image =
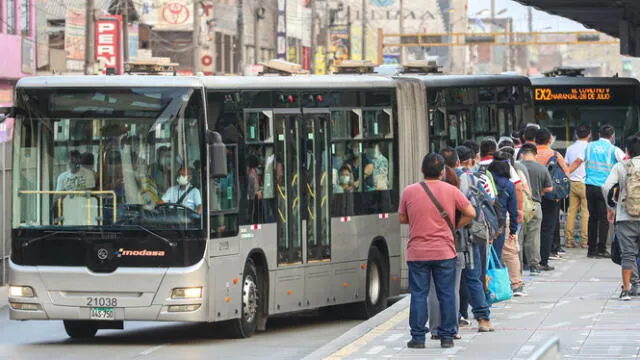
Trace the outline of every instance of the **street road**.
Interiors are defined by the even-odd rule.
[[[251,338],[245,339],[227,339],[221,330],[212,330],[212,325],[173,323],[132,322],[125,323],[125,330],[100,330],[96,338],[86,341],[71,340],[67,337],[61,321],[41,321],[21,322],[8,320],[8,310],[5,306],[0,312],[0,359],[44,359],[48,360],[87,359],[101,360],[106,359],[242,359],[258,358],[263,359],[300,359],[361,322],[356,320],[333,320],[321,317],[317,311],[309,311],[269,319],[268,332],[258,333]]]

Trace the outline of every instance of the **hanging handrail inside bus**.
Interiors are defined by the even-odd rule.
[[[18,194],[33,195],[84,195],[87,199],[87,225],[91,225],[91,215],[90,196],[109,195],[113,197],[113,221],[115,224],[117,217],[117,200],[116,193],[113,191],[102,190],[94,191],[88,190],[84,191],[80,190],[72,191],[43,190],[42,190],[21,190]],[[58,210],[58,214],[60,215],[62,211],[62,198],[59,198],[57,202]]]

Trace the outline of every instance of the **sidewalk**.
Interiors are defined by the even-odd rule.
[[[608,259],[587,259],[585,249],[570,249],[564,259],[551,262],[557,269],[532,278],[525,271],[525,277],[527,296],[496,304],[492,308],[492,321],[496,329],[495,333],[477,333],[477,323],[460,329],[461,340],[456,341],[456,347],[449,349],[441,349],[439,341],[427,340],[427,349],[408,349],[405,344],[410,338],[408,326],[409,302],[408,296],[377,316],[360,325],[306,357],[306,359],[520,359],[526,359],[540,346],[553,336],[560,337],[561,354],[563,359],[640,359],[640,297],[627,302],[618,301],[620,286],[620,268]]]

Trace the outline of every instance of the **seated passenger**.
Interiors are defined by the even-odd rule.
[[[95,188],[95,174],[90,170],[82,166],[81,167],[82,158],[80,152],[76,150],[72,150],[69,154],[68,170],[62,173],[58,177],[56,187],[56,191],[68,191],[89,190]]]
[[[161,203],[171,203],[181,205],[201,214],[202,208],[202,200],[200,191],[190,183],[192,177],[193,169],[181,168],[177,180],[178,185],[169,188],[163,196]]]
[[[351,168],[347,165],[343,165],[339,172],[338,185],[335,189],[334,193],[348,193],[354,191],[354,183],[353,176],[351,172]]]

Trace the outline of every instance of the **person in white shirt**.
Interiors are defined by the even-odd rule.
[[[82,159],[80,152],[76,150],[72,150],[69,154],[68,170],[60,174],[57,179],[56,187],[56,191],[69,191],[90,190],[95,188],[95,174],[90,170],[82,166],[81,167]]]
[[[177,180],[178,185],[169,188],[162,197],[162,203],[171,203],[180,205],[188,208],[200,214],[202,211],[202,200],[200,191],[190,183],[193,173],[192,169],[180,168]]]
[[[576,137],[579,139],[567,149],[565,158],[571,172],[569,178],[571,182],[571,190],[569,198],[569,206],[565,231],[566,244],[568,248],[572,248],[576,247],[575,239],[574,235],[576,218],[579,210],[581,214],[581,248],[588,248],[588,225],[589,215],[586,194],[586,187],[585,183],[586,171],[584,163],[585,150],[591,137],[591,128],[587,125],[581,125],[576,128]]]

